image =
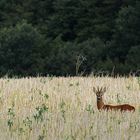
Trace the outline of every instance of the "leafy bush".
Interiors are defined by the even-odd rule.
[[[8,71],[8,75],[33,75],[41,72],[43,67],[42,63],[43,61],[41,58],[41,49],[43,46],[43,42],[44,42],[43,38],[38,31],[29,24],[24,21],[23,22],[18,24],[14,27],[5,28],[0,30],[0,71],[1,75],[6,74],[7,74]]]

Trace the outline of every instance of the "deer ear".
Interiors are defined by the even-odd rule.
[[[97,88],[93,87],[93,92],[96,93],[96,89]]]

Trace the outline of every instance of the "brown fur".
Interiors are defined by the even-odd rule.
[[[104,105],[102,109],[104,110],[108,110],[106,111],[111,110],[116,110],[114,111],[120,110],[121,112],[126,111],[135,111],[135,107],[132,106],[128,104],[124,104],[122,105],[118,105],[114,106],[110,105]]]
[[[97,91],[94,87],[93,90],[96,94],[97,98],[97,106],[98,110],[106,110],[107,111],[112,110],[117,111],[118,110],[122,112],[125,111],[135,111],[135,107],[132,106],[128,104],[118,105],[113,106],[115,105],[108,105],[104,104],[102,97],[104,92],[106,91],[106,88],[101,88],[100,90],[98,86]]]

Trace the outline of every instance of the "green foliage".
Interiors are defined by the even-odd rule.
[[[140,54],[140,46],[133,46],[135,47],[131,47],[131,49],[130,49],[128,54],[127,57],[127,62],[125,63],[130,64],[130,67],[134,68],[131,70],[139,70],[140,68],[140,56],[139,58]]]
[[[92,38],[94,39],[88,40],[79,44],[78,45],[80,52],[80,54],[86,58],[86,60],[83,65],[83,72],[84,70],[88,73],[92,73],[90,72],[95,71],[97,70],[97,63],[100,61],[102,61],[106,59],[106,47],[104,43],[101,39],[97,38]]]
[[[29,24],[23,21],[21,24],[18,24],[14,27],[5,28],[0,31],[0,65],[1,75],[9,73],[7,74],[12,75],[34,75],[41,72],[42,68],[42,62],[43,62],[41,58],[41,49],[43,46],[43,37],[39,34],[37,30],[35,29]]]
[[[45,104],[41,104],[43,105],[36,107],[36,111],[37,111],[33,117],[34,117],[35,121],[37,121],[37,123],[40,122],[44,121],[43,120],[43,116],[45,112],[48,112],[48,108]]]
[[[116,30],[114,36],[114,42],[112,43],[112,47],[113,46],[111,51],[112,55],[113,53],[115,54],[111,56],[114,57],[114,56],[118,58],[119,58],[120,61],[124,62],[126,58],[126,56],[132,46],[137,45],[138,42],[139,44],[139,37],[138,37],[140,29],[139,28],[139,23],[137,15],[137,12],[135,8],[131,6],[127,7],[125,7],[120,10],[118,19],[116,21]]]
[[[32,129],[32,121],[28,116],[27,118],[23,120],[23,123],[25,126],[26,127],[29,129],[30,132]]]
[[[64,120],[64,123],[66,121],[65,112],[66,112],[65,108],[66,104],[62,99],[62,102],[60,104],[60,108],[62,115],[62,116]]]
[[[78,41],[86,40],[89,38],[98,37],[104,40],[109,39],[110,39],[113,32],[114,24],[115,20],[113,18],[115,17],[120,5],[118,4],[120,0],[114,1],[106,0],[102,1],[94,0],[86,0],[88,1],[80,0],[76,0],[78,1],[72,0],[56,0],[54,4],[54,12],[53,16],[51,16],[49,21],[48,22],[48,34],[53,37],[53,38],[59,36],[57,35],[61,35],[62,39],[65,41],[80,40]]]
[[[8,75],[12,76],[16,75],[21,76],[36,76],[37,74],[46,75],[66,76],[69,75],[85,75],[102,71],[106,71],[108,73],[114,72],[114,74],[127,74],[131,71],[137,71],[139,68],[139,58],[140,32],[140,2],[137,0],[129,0],[125,1],[115,0],[116,1],[108,0],[21,0],[23,1],[15,0],[1,0],[0,3],[0,76]],[[79,56],[85,60],[83,61],[79,60]]]
[[[7,123],[7,124],[9,128],[9,130],[12,130],[12,126],[14,125],[15,116],[14,109],[13,107],[11,108],[9,108],[8,111],[8,118],[9,116]]]
[[[87,111],[92,114],[94,114],[94,110],[92,106],[92,105],[89,104],[86,108],[86,112]]]

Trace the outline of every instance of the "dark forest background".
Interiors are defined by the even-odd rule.
[[[0,0],[0,76],[8,75],[11,76],[25,76],[48,75],[65,76],[70,75],[72,76],[81,74],[86,75],[93,73],[118,74],[128,74],[132,72],[138,73],[140,68],[140,0]]]

